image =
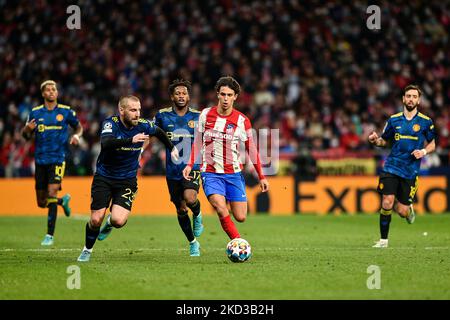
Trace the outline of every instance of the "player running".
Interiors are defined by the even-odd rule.
[[[190,180],[184,179],[182,172],[189,159],[189,152],[182,152],[190,149],[194,136],[194,128],[198,121],[200,112],[196,110],[189,108],[191,85],[189,81],[183,80],[175,80],[169,87],[170,97],[173,103],[173,107],[162,109],[155,115],[155,124],[164,130],[180,152],[180,161],[174,163],[170,156],[170,149],[166,149],[166,179],[171,201],[176,207],[178,222],[189,243],[190,256],[200,256],[200,245],[196,238],[200,236],[203,231],[202,217],[198,198],[198,194],[200,179],[199,165],[194,165],[193,169],[190,173]],[[193,227],[191,227],[191,222],[188,213],[188,208],[193,212]]]
[[[122,228],[126,223],[137,192],[137,171],[139,166],[138,161],[143,143],[151,136],[155,136],[163,142],[166,147],[170,149],[175,160],[178,159],[178,152],[162,129],[154,125],[151,121],[140,119],[141,104],[137,97],[130,95],[120,98],[118,107],[120,116],[113,116],[105,120],[102,125],[101,140],[101,151],[98,158],[96,172],[93,179],[91,190],[91,215],[90,220],[86,225],[85,245],[78,259],[81,263],[89,261],[96,238],[103,240],[109,235],[113,228]],[[108,207],[110,207],[111,214],[109,215],[105,224],[100,231],[104,216]]]
[[[54,234],[57,217],[57,206],[61,205],[67,218],[72,213],[69,205],[70,195],[66,194],[61,198],[57,198],[58,191],[61,190],[61,185],[65,169],[65,158],[69,136],[69,125],[75,130],[74,134],[70,137],[70,144],[77,145],[79,144],[83,129],[76,116],[76,112],[69,106],[57,103],[58,93],[55,80],[46,80],[40,86],[41,93],[44,100],[44,104],[33,108],[29,116],[26,124],[22,130],[23,137],[28,140],[35,134],[35,187],[38,206],[41,208],[48,208],[47,233],[41,243],[44,246],[49,246],[54,244]]]
[[[204,191],[209,201],[216,211],[223,229],[231,239],[240,238],[239,232],[231,219],[227,204],[229,200],[231,210],[235,219],[240,222],[244,222],[247,215],[247,199],[244,178],[242,174],[243,165],[241,160],[240,147],[241,143],[245,143],[245,150],[253,163],[259,178],[262,192],[268,192],[269,184],[262,171],[259,154],[253,140],[251,123],[247,117],[233,107],[240,91],[240,84],[233,77],[222,77],[217,82],[215,87],[219,105],[205,109],[201,112],[189,162],[183,171],[183,177],[189,181],[191,171],[201,153],[200,168]]]
[[[392,142],[391,152],[385,162],[384,167],[379,179],[378,191],[382,194],[382,204],[380,212],[380,229],[381,239],[372,247],[381,248],[388,248],[388,235],[392,212],[395,211],[411,225],[415,219],[415,213],[413,207],[413,200],[418,188],[418,175],[420,168],[420,159],[435,150],[435,132],[433,123],[431,119],[418,111],[417,107],[420,103],[421,91],[418,86],[408,85],[404,90],[402,100],[404,107],[402,112],[392,115],[388,120],[380,138],[375,131],[368,136],[369,142],[379,147],[385,147],[388,141]]]

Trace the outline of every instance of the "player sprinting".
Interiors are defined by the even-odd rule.
[[[76,116],[76,112],[69,106],[57,103],[58,93],[56,82],[52,80],[46,80],[40,86],[41,93],[44,100],[44,104],[33,108],[29,116],[26,124],[22,130],[23,137],[28,140],[35,134],[35,184],[37,203],[40,208],[48,208],[47,233],[41,243],[44,246],[49,246],[54,244],[54,235],[57,217],[57,206],[61,205],[66,216],[69,217],[71,213],[69,204],[71,195],[67,194],[61,198],[57,198],[58,191],[61,190],[61,185],[65,170],[65,158],[67,147],[67,141],[74,145],[79,144],[83,129]],[[69,141],[69,126],[75,130]]]
[[[408,85],[404,90],[402,99],[404,108],[402,112],[392,115],[388,120],[380,138],[375,131],[369,135],[369,142],[379,147],[385,147],[388,141],[392,142],[391,152],[386,160],[379,179],[378,190],[382,195],[382,203],[380,213],[380,229],[381,239],[372,247],[383,248],[388,247],[388,235],[392,212],[395,211],[411,225],[415,219],[415,213],[413,207],[413,200],[418,188],[418,175],[420,167],[421,158],[435,150],[435,132],[433,123],[431,119],[418,111],[417,107],[420,103],[421,91],[418,86]],[[397,202],[394,208],[395,199]]]
[[[200,167],[204,191],[209,201],[216,211],[223,229],[231,239],[240,238],[240,234],[231,218],[226,202],[229,201],[232,214],[237,221],[244,222],[247,215],[247,199],[244,178],[242,174],[243,165],[241,160],[240,143],[245,143],[245,150],[253,163],[259,178],[262,192],[268,192],[269,184],[262,171],[259,155],[253,140],[250,120],[243,114],[233,107],[240,91],[240,84],[233,77],[222,77],[217,82],[215,87],[218,99],[218,106],[207,108],[202,111],[199,118],[199,123],[192,148],[189,163],[182,172],[185,179],[191,179],[190,172],[201,154]]]
[[[196,238],[200,236],[204,228],[202,222],[200,203],[197,197],[200,184],[200,178],[199,165],[194,165],[193,169],[190,173],[191,180],[184,179],[182,172],[189,159],[189,152],[180,153],[180,162],[174,163],[170,156],[170,149],[166,149],[166,179],[171,201],[176,207],[178,222],[189,243],[190,256],[200,256],[200,245]],[[194,128],[198,121],[200,112],[196,110],[189,108],[191,85],[189,81],[183,80],[175,80],[169,87],[170,97],[173,103],[173,107],[162,109],[155,115],[155,124],[165,131],[175,146],[184,145],[187,140],[187,148],[183,148],[177,147],[180,151],[185,149],[190,150],[191,145],[194,137]],[[188,213],[188,208],[193,212],[193,227],[191,227],[191,222]]]
[[[166,147],[171,149],[176,161],[178,152],[164,132],[150,121],[140,118],[141,103],[137,97],[129,95],[120,99],[118,107],[119,115],[107,118],[102,124],[101,139],[101,151],[97,160],[97,165],[91,188],[91,215],[90,220],[86,225],[85,245],[78,259],[81,263],[89,261],[96,238],[103,240],[109,235],[113,228],[121,228],[126,224],[137,190],[137,171],[139,166],[138,161],[143,143],[151,136],[155,136],[163,142]],[[100,230],[108,206],[112,214],[109,215],[105,224]]]

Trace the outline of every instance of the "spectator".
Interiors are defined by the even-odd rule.
[[[318,4],[306,1],[229,2],[231,1],[144,1],[111,5],[97,1],[82,2],[81,30],[69,30],[65,28],[67,16],[64,2],[44,1],[0,1],[0,155],[11,148],[11,139],[23,124],[31,107],[39,104],[40,94],[38,84],[48,78],[56,78],[65,99],[60,102],[74,106],[85,131],[85,148],[74,153],[72,163],[86,168],[71,170],[69,174],[90,174],[97,150],[98,123],[113,113],[119,96],[131,92],[141,98],[143,116],[151,119],[159,108],[166,106],[168,98],[165,88],[170,80],[181,77],[194,83],[192,105],[201,108],[210,106],[209,102],[215,100],[214,82],[220,75],[233,74],[242,85],[243,91],[236,106],[247,115],[257,128],[265,127],[280,128],[283,153],[292,154],[300,153],[299,147],[360,149],[369,148],[364,141],[368,131],[374,128],[381,132],[387,116],[401,109],[397,102],[406,83],[413,82],[423,88],[424,93],[421,111],[436,120],[437,131],[445,137],[439,140],[438,151],[443,165],[448,165],[450,120],[448,115],[450,107],[450,49],[449,45],[450,9],[446,2],[435,0],[415,3],[414,10],[403,10],[410,4],[406,1],[383,3],[382,33],[365,28],[366,8],[364,2]],[[154,152],[143,173],[160,172],[163,160],[153,147]],[[4,175],[7,165],[3,156],[0,173]],[[20,165],[28,166],[27,161],[19,161]]]

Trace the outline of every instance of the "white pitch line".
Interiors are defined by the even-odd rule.
[[[64,248],[42,249],[17,249],[7,248],[5,249],[0,249],[0,252],[53,252],[62,251],[60,252],[69,251],[79,251],[82,249],[76,248]],[[155,248],[135,249],[129,248],[131,249],[119,248],[117,249],[113,249],[113,251],[134,251],[132,252],[141,251],[161,251],[168,250],[166,251],[177,250],[188,250],[186,249],[171,249]],[[107,249],[99,249],[100,252],[100,250],[105,251],[110,251]]]
[[[312,248],[304,247],[302,248],[264,248],[257,251],[302,251],[313,250],[317,251],[335,249],[340,250],[344,249],[347,251],[362,250],[375,251],[385,251],[383,250],[379,250],[369,247],[361,247],[351,248],[353,247],[343,248],[342,247],[336,248],[331,247],[329,248]],[[29,248],[25,249],[9,248],[1,248],[0,252],[52,252],[77,251],[82,250],[79,248]],[[112,251],[130,251],[134,252],[145,251],[186,251],[186,248],[174,248],[170,249],[164,248],[118,248],[116,249],[112,249]],[[386,250],[418,250],[422,249],[429,250],[446,250],[450,249],[450,247],[427,247],[423,248],[405,247],[391,247]],[[219,251],[226,250],[221,248],[209,248],[208,251],[216,250]],[[109,251],[109,247],[108,249],[97,249],[104,251]]]

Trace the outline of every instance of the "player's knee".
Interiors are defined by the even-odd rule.
[[[235,217],[236,221],[241,222],[239,223],[243,223],[246,219],[246,216],[244,215],[238,215],[236,216]]]
[[[48,195],[50,197],[57,197],[57,195],[58,191],[56,190],[49,190]]]
[[[127,219],[125,218],[122,218],[116,219],[115,220],[111,219],[111,225],[116,228],[121,228],[127,223]]]
[[[185,196],[185,201],[187,205],[187,206],[191,206],[195,205],[196,201],[197,201],[197,197],[194,195],[188,195],[190,196]]]
[[[93,218],[92,216],[89,223],[92,228],[100,228],[102,224],[102,217],[98,216],[97,218],[97,216],[93,216]]]
[[[228,210],[226,206],[218,205],[213,207],[215,208],[215,209],[218,214],[222,216],[228,214]]]
[[[394,200],[389,198],[386,198],[382,200],[382,205],[383,209],[389,210],[393,208]]]

